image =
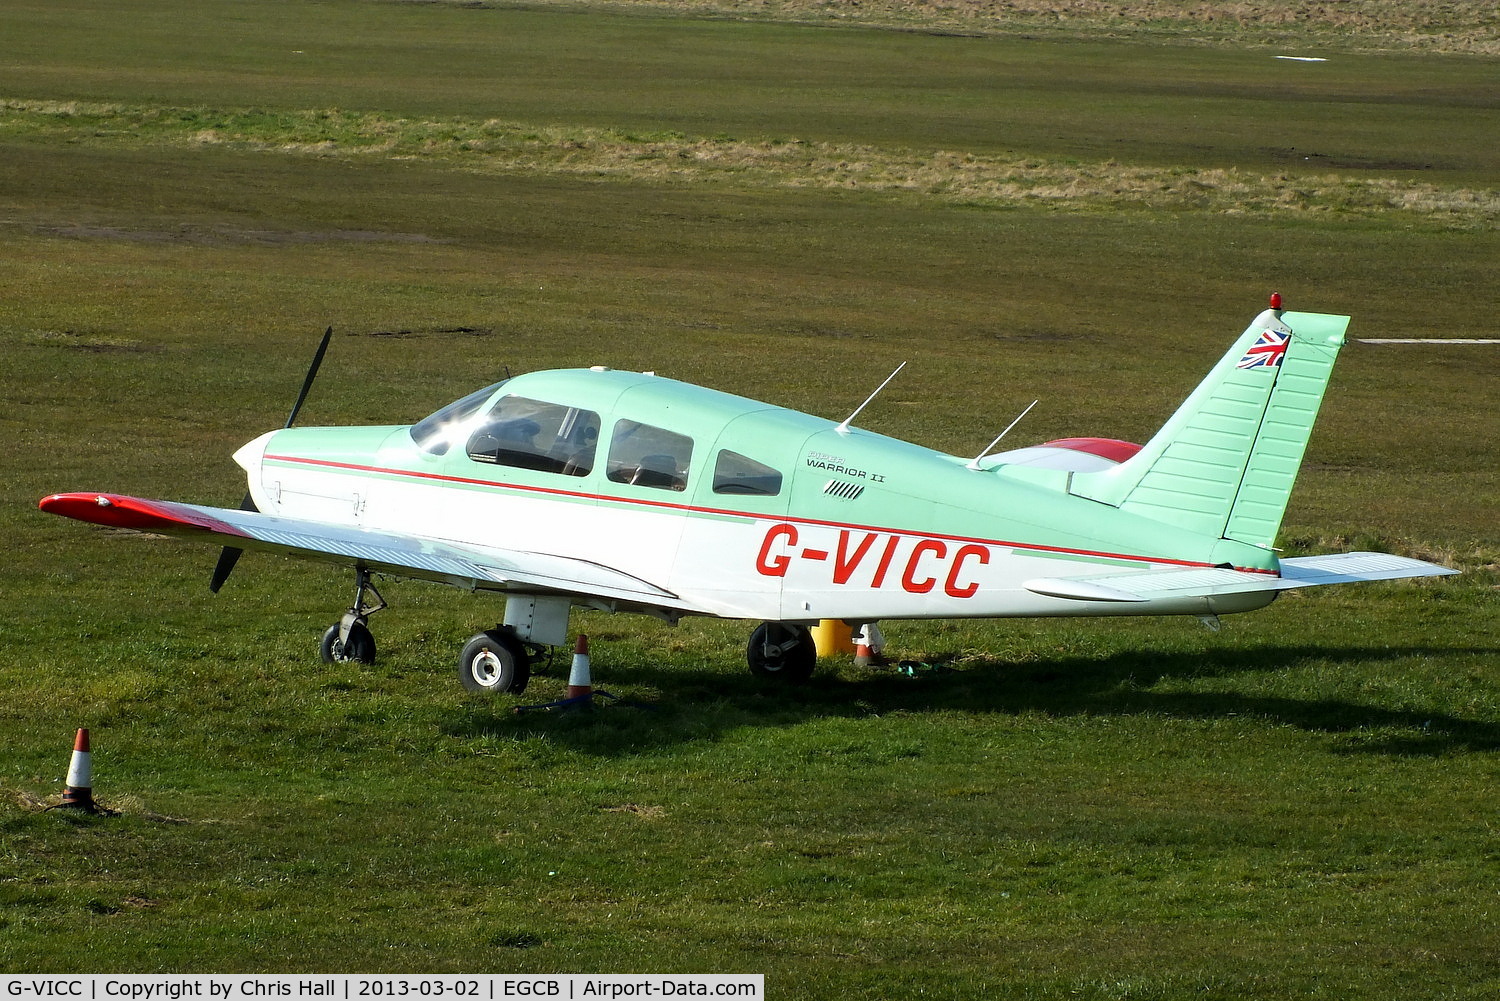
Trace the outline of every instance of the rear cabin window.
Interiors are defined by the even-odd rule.
[[[622,419],[615,424],[607,462],[607,476],[611,481],[639,486],[678,491],[685,491],[692,458],[693,443],[691,438],[662,428]]]
[[[583,477],[592,470],[601,422],[595,412],[514,396],[507,396],[500,399],[470,437],[467,446],[468,457],[474,461]]]
[[[756,460],[730,450],[721,450],[717,455],[714,472],[713,491],[718,494],[772,496],[779,494],[783,477],[779,471]]]

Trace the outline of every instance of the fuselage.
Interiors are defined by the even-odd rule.
[[[414,535],[486,549],[550,554],[611,567],[674,593],[690,612],[771,621],[1231,612],[1267,605],[1269,592],[1131,604],[1055,599],[1024,588],[1029,579],[1124,570],[1223,565],[1274,573],[1273,553],[1208,537],[1067,492],[1067,473],[1006,464],[1003,453],[976,468],[965,459],[780,407],[656,376],[595,369],[527,373],[474,395],[413,426],[292,429],[265,434],[236,453],[261,512]]]

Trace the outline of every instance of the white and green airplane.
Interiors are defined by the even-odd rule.
[[[1076,437],[968,459],[829,420],[662,377],[597,368],[534,372],[484,388],[407,427],[287,428],[263,434],[234,454],[248,476],[248,502],[235,510],[91,492],[52,495],[39,502],[44,511],[103,525],[208,540],[227,547],[211,585],[218,590],[240,550],[272,551],[351,567],[358,584],[353,606],[323,637],[324,659],[374,661],[368,616],[383,606],[372,574],[417,578],[506,595],[503,625],[474,637],[460,654],[459,677],[468,689],[519,693],[543,647],[565,645],[572,607],[644,613],[673,623],[690,614],[762,621],[747,646],[752,672],[794,682],[809,678],[816,656],[808,625],[842,619],[858,629],[885,619],[1188,614],[1207,618],[1264,607],[1286,588],[1454,573],[1441,566],[1388,554],[1360,553],[1279,559],[1273,545],[1349,317],[1281,310],[1275,296],[1164,426],[1145,444]]]

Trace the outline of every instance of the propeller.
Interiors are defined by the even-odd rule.
[[[298,396],[282,429],[292,427],[307,397],[330,342],[333,330],[331,324],[326,330],[312,360]],[[230,575],[243,551],[239,547],[226,546],[221,551],[209,584],[211,592],[217,593]],[[243,511],[259,511],[251,493],[247,491],[238,508]]]
[[[303,405],[318,371],[330,342],[333,328],[329,325],[314,356],[296,401],[283,428],[286,429],[292,426]]]

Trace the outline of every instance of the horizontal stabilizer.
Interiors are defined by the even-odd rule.
[[[1460,571],[1419,560],[1390,554],[1369,552],[1356,552],[1341,554],[1290,558],[1279,561],[1283,579],[1298,582],[1287,586],[1306,586],[1459,574]]]
[[[1200,597],[1212,597],[1260,591],[1275,591],[1314,586],[1453,574],[1459,571],[1424,561],[1382,553],[1358,552],[1320,556],[1291,558],[1280,561],[1281,575],[1212,567],[1151,570],[1072,578],[1040,578],[1026,581],[1023,586],[1035,594],[1081,601],[1139,602]]]

